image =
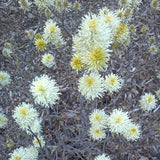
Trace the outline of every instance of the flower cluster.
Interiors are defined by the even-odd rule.
[[[55,80],[50,79],[47,75],[43,75],[40,77],[36,77],[35,80],[33,80],[32,84],[30,86],[30,93],[31,91],[33,98],[34,96],[35,103],[36,103],[43,106],[49,108],[47,107],[52,107],[52,105],[54,105],[59,98],[59,88],[56,84]]]
[[[47,20],[46,24],[45,22],[44,32],[42,36],[43,36],[43,38],[48,45],[50,43],[56,46],[58,48],[64,44],[64,43],[61,32],[60,28],[58,27],[56,22],[54,22],[50,19],[48,20]]]
[[[8,57],[10,57],[13,52],[13,45],[10,43],[6,42],[4,45],[4,47],[2,51],[3,56]]]
[[[120,109],[114,109],[110,115],[109,116],[105,114],[104,110],[95,109],[90,115],[89,118],[91,126],[90,130],[89,132],[91,137],[95,140],[100,140],[104,138],[105,138],[106,134],[105,131],[108,127],[112,133],[120,134],[124,136],[127,140],[133,140],[131,141],[137,140],[140,136],[140,126],[136,124],[135,125],[129,117],[127,112],[124,112]]]
[[[31,3],[29,2],[27,1],[29,0],[19,0],[18,2],[21,8],[25,11],[29,11],[30,9],[30,7]]]
[[[107,116],[104,111],[104,110],[97,109],[93,109],[95,110],[90,114],[89,119],[91,126],[90,130],[89,132],[91,137],[95,140],[100,140],[104,138],[105,138],[106,134],[105,135],[105,130],[107,123]]]

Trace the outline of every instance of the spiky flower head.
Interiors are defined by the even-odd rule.
[[[42,39],[36,39],[35,42],[36,48],[41,51],[44,51],[46,48],[46,42]]]
[[[141,28],[141,31],[144,35],[146,33],[147,29],[147,28],[144,24]]]
[[[44,39],[47,44],[50,43],[56,46],[61,45],[65,44],[64,43],[61,32],[60,28],[57,26],[56,22],[54,22],[50,19],[48,20],[47,20],[45,24],[44,31],[43,35],[42,35]]]
[[[12,53],[11,49],[6,48],[5,47],[2,51],[3,56],[7,57],[11,57],[11,53]]]
[[[11,153],[10,152],[10,156],[9,160],[37,160],[38,156],[38,150],[32,146],[25,148],[24,147],[20,147],[16,149]]]
[[[106,134],[105,135],[105,130],[98,126],[93,126],[95,125],[91,126],[89,131],[90,135],[93,139],[94,140],[101,140],[105,138]]]
[[[124,43],[129,36],[129,30],[128,26],[124,23],[120,23],[119,27],[117,28],[114,36],[114,41],[116,41],[122,44]]]
[[[107,69],[108,65],[109,58],[110,56],[106,51],[104,48],[98,47],[99,48],[94,48],[85,55],[83,57],[82,55],[83,61],[87,69],[91,71],[103,71]]]
[[[34,38],[36,39],[34,40],[42,39],[42,35],[40,33],[36,33]]]
[[[52,105],[54,105],[59,98],[59,94],[61,94],[57,92],[59,92],[59,88],[56,84],[55,80],[52,79],[46,75],[43,75],[39,77],[36,77],[33,81],[30,86],[30,93],[31,91],[33,98],[34,96],[35,103],[36,103],[43,106],[49,108],[47,107],[52,107]]]
[[[43,136],[38,136],[37,138],[35,136],[33,140],[33,143],[36,148],[39,148],[40,146],[41,145],[42,148],[45,146],[45,140],[44,140]],[[37,139],[38,138],[38,139]]]
[[[55,10],[56,10],[60,13],[62,13],[64,11],[69,11],[69,10],[71,6],[69,2],[67,1],[69,0],[55,0],[54,2],[54,6]]]
[[[55,64],[54,57],[53,55],[49,54],[44,54],[42,57],[41,63],[42,62],[46,67],[50,68]]]
[[[82,62],[82,58],[81,58],[80,54],[74,54],[72,59],[71,60],[70,64],[73,70],[74,69],[78,71],[81,71],[84,66]]]
[[[21,8],[25,11],[29,11],[30,9],[30,5],[32,4],[27,1],[29,0],[19,0],[18,2]]]
[[[142,95],[140,101],[139,100],[140,106],[141,108],[146,111],[150,111],[155,108],[156,108],[156,105],[157,101],[155,97],[156,96],[151,93],[144,93],[146,94]]]
[[[24,160],[26,153],[26,151],[24,147],[20,147],[16,149],[11,153],[10,152],[10,156],[9,160]]]
[[[103,77],[102,79],[98,73],[91,73],[90,75],[84,74],[83,77],[82,76],[79,80],[78,87],[79,92],[84,96],[85,96],[86,99],[91,100],[92,100],[97,97],[97,98],[102,96],[104,92],[103,83]]]
[[[112,33],[113,34],[114,34],[116,30],[119,26],[121,21],[119,17],[112,11],[107,11],[104,13],[105,10],[103,9],[102,8],[103,12],[100,10],[99,15],[109,27],[111,29]]]
[[[150,45],[151,44],[154,44],[156,41],[156,39],[153,35],[149,40]]]
[[[117,75],[112,73],[110,74],[105,77],[104,83],[104,87],[106,90],[107,91],[111,93],[118,91],[121,87],[122,85],[122,79]]]
[[[1,113],[0,114],[0,128],[5,128],[7,126],[8,122],[8,120],[5,114]]]
[[[110,157],[103,153],[104,154],[96,156],[94,160],[110,160]]]
[[[160,4],[158,0],[152,0],[151,4],[150,5],[153,10],[160,10]]]
[[[9,85],[11,81],[10,75],[6,72],[4,71],[0,71],[0,85],[3,87]]]
[[[107,122],[107,116],[104,111],[104,110],[97,109],[93,109],[95,110],[90,114],[89,119],[92,126],[95,125],[93,126],[98,126],[102,128],[106,128]]]
[[[124,133],[123,135],[127,140],[131,140],[134,141],[140,138],[140,132],[141,134],[140,127],[140,126],[136,124],[132,123],[131,122],[127,129]]]
[[[119,0],[119,4],[121,8],[124,8],[130,6],[131,2],[131,0]]]
[[[21,128],[25,130],[26,130],[30,129],[28,128],[31,127],[33,123],[38,117],[38,112],[33,107],[31,104],[28,104],[24,102],[23,102],[17,106],[14,110],[13,118],[14,118],[16,122],[20,127]]]
[[[119,134],[117,133],[124,133],[127,129],[130,122],[130,120],[128,116],[128,113],[126,112],[124,112],[120,109],[114,109],[108,118],[108,125],[111,132]]]
[[[51,6],[53,5],[54,0],[34,0],[35,5],[41,10]]]
[[[72,7],[73,7],[73,9],[77,11],[80,10],[81,6],[81,4],[77,1],[75,1]]]
[[[150,54],[155,55],[158,51],[157,47],[155,45],[151,45],[149,48],[149,50]]]

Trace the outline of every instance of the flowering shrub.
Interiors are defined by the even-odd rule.
[[[159,32],[158,28],[159,22],[159,11],[160,5],[158,0],[134,0],[100,1],[46,0],[22,0],[12,1],[2,0],[0,4],[2,11],[0,17],[2,21],[0,44],[1,53],[0,58],[0,143],[1,144],[0,159],[7,160],[94,160],[105,160],[118,159],[122,160],[149,159],[159,160],[159,132],[160,128],[159,123],[160,77]]]

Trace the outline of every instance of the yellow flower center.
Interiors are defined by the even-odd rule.
[[[42,38],[41,34],[37,33],[35,36],[35,38],[36,40],[41,39],[42,39]]]
[[[151,96],[148,97],[148,102],[152,102],[153,101],[153,97]]]
[[[108,12],[108,10],[104,9],[103,12],[105,14],[109,13]]]
[[[3,118],[1,116],[0,118],[0,123],[4,122],[3,121]]]
[[[45,92],[46,89],[41,85],[39,86],[38,87],[38,91],[43,92]]]
[[[112,85],[116,82],[116,78],[115,77],[111,77],[109,80]]]
[[[97,26],[98,22],[96,19],[91,19],[93,20],[89,20],[89,25],[88,23],[89,27],[94,28]]]
[[[91,86],[94,82],[94,78],[92,77],[87,77],[86,82],[87,86]]]
[[[51,57],[52,56],[48,55],[44,58],[47,60],[51,60]]]
[[[101,116],[97,115],[95,116],[95,120],[100,121],[100,117]]]
[[[105,19],[106,24],[107,23],[112,21],[112,17],[110,16],[106,16]]]
[[[37,139],[34,141],[36,145],[39,145],[39,143]]]
[[[16,160],[20,160],[21,158],[17,156],[14,156],[13,159]]]
[[[134,134],[138,133],[137,132],[137,129],[135,128],[131,128],[131,132]]]
[[[115,120],[116,123],[120,123],[122,121],[122,117],[116,117]]]
[[[53,25],[49,27],[49,29],[51,33],[55,32],[56,28],[56,27],[57,26]]]
[[[3,74],[0,74],[0,79],[3,79],[4,78]]]
[[[96,130],[95,131],[96,134],[100,134],[100,130],[98,129]]]
[[[96,49],[91,52],[90,53],[89,58],[90,56],[90,59],[92,62],[101,63],[105,61],[105,58],[106,54],[101,48],[97,48],[99,49]]]
[[[26,108],[20,108],[19,111],[20,114],[24,116],[26,116],[28,113],[28,109]]]

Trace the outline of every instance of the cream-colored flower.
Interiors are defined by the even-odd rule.
[[[124,133],[127,129],[130,123],[130,120],[128,116],[127,112],[124,112],[120,109],[114,109],[108,118],[108,123],[107,123],[111,132],[119,134],[117,133]]]
[[[83,77],[82,76],[79,80],[78,87],[79,92],[84,96],[85,96],[86,99],[91,100],[92,100],[97,97],[101,97],[102,96],[104,92],[103,83],[103,77],[102,79],[98,73],[91,73],[90,75],[84,74]]]
[[[41,63],[42,62],[46,67],[50,68],[55,64],[54,57],[53,55],[49,54],[44,54],[42,57]]]
[[[43,76],[37,77],[34,79],[30,87],[30,91],[32,94],[36,103],[43,106],[49,108],[47,107],[52,107],[56,102],[59,98],[59,88],[56,84],[55,80],[51,79],[46,75],[41,75]]]
[[[50,18],[45,24],[44,31],[43,35],[42,35],[44,39],[47,44],[50,43],[58,47],[59,46],[64,44],[64,43],[61,32],[60,28],[57,26],[56,22],[53,22]]]
[[[106,91],[110,91],[108,92],[112,93],[117,91],[121,88],[122,84],[122,79],[118,76],[112,73],[108,75],[105,77],[104,84],[104,89],[105,87]]]
[[[3,87],[9,85],[11,81],[10,75],[6,72],[4,71],[0,71],[0,85]]]
[[[105,110],[95,109],[94,110],[90,115],[89,118],[91,125],[98,126],[102,128],[106,128],[107,124],[107,116],[104,111]]]
[[[5,128],[7,126],[8,122],[8,120],[5,114],[1,113],[0,114],[0,128]]]
[[[36,148],[39,148],[40,147],[40,143],[42,148],[45,146],[45,141],[43,137],[44,136],[38,136],[38,137],[33,139],[33,143]],[[37,138],[38,138],[38,139],[37,140]],[[38,140],[39,140],[39,141],[38,142]]]
[[[129,140],[133,140],[134,141],[138,139],[139,137],[140,139],[140,131],[141,133],[139,125],[135,125],[137,124],[130,123],[130,124],[127,129],[124,133],[125,134],[123,134],[126,139]]]
[[[105,135],[105,130],[98,126],[93,126],[95,125],[91,126],[90,130],[89,131],[90,135],[93,139],[94,140],[101,140],[105,138],[106,134]]]
[[[140,101],[139,100],[140,106],[141,108],[146,111],[150,111],[155,108],[156,108],[156,105],[157,101],[155,97],[156,96],[151,93],[144,93],[146,94],[142,95]]]
[[[13,118],[14,118],[17,123],[20,127],[21,128],[25,130],[28,130],[30,126],[31,127],[32,126],[34,121],[38,118],[38,112],[33,107],[31,104],[28,104],[24,102],[23,103],[18,105],[14,110]]]

